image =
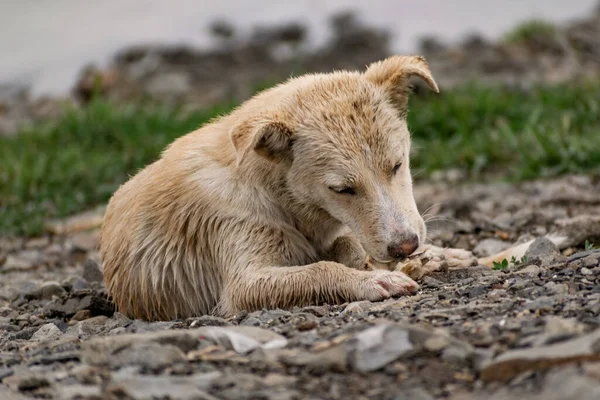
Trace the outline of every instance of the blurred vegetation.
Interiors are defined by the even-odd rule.
[[[557,32],[556,26],[550,22],[544,20],[534,19],[521,23],[504,35],[503,41],[507,43],[519,43],[551,37],[553,35]]]
[[[473,180],[493,176],[511,180],[518,180],[566,173],[600,171],[600,82],[589,82],[568,86],[538,87],[527,91],[504,88],[487,88],[471,85],[438,94],[420,94],[412,97],[408,119],[414,140],[413,171],[424,177],[437,170],[452,168],[464,170]],[[157,158],[162,150],[174,139],[195,129],[219,114],[227,113],[234,104],[225,104],[213,109],[184,114],[175,108],[140,106],[114,106],[100,99],[79,110],[71,110],[55,122],[26,130],[15,136],[0,138],[0,234],[36,234],[41,233],[44,219],[72,214],[106,202],[118,186],[143,167]]]

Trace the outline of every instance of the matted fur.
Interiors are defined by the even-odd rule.
[[[118,310],[130,317],[155,320],[182,318],[210,313],[227,316],[246,310],[361,300],[375,300],[416,291],[417,284],[401,272],[363,270],[368,255],[378,260],[389,258],[389,243],[402,243],[412,237],[425,241],[426,229],[414,202],[409,165],[410,137],[405,120],[409,76],[419,76],[437,93],[438,89],[424,59],[417,56],[396,56],[371,65],[364,73],[343,71],[301,76],[258,94],[230,113],[174,141],[153,164],[146,167],[119,188],[109,202],[102,229],[100,249],[104,267],[105,282]],[[357,194],[335,193],[350,186]]]

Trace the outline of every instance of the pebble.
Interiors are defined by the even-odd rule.
[[[51,341],[55,340],[59,338],[63,335],[62,331],[53,323],[43,324],[32,336],[31,339],[38,341]]]
[[[83,269],[82,278],[86,281],[90,283],[99,283],[103,281],[103,273],[100,268],[97,262],[91,259],[87,259],[83,265]]]

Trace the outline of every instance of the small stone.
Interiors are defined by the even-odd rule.
[[[9,255],[3,263],[2,270],[6,272],[15,271],[27,270],[32,269],[38,266],[40,262],[40,257],[37,251],[33,250],[28,250],[28,251],[20,253],[16,255]]]
[[[44,248],[50,245],[50,241],[48,237],[38,237],[40,238],[35,238],[28,240],[25,244],[25,248],[28,249],[35,249]]]
[[[583,369],[586,376],[593,378],[600,382],[600,362],[594,362],[590,363],[586,363],[583,365]],[[1,380],[1,372],[0,374],[0,382]]]
[[[434,398],[422,388],[412,388],[397,394],[393,397],[388,398],[391,400],[434,400]]]
[[[392,324],[380,324],[362,331],[355,335],[353,340],[355,349],[351,357],[351,364],[356,371],[365,372],[375,371],[385,366],[389,363],[410,352],[413,350],[413,345],[409,339],[409,334],[407,330],[400,326]]]
[[[191,328],[206,326],[231,326],[232,324],[226,320],[222,318],[214,316],[206,315],[202,315],[204,316],[194,318],[190,318],[186,320]]]
[[[360,314],[364,313],[370,309],[374,305],[372,302],[368,301],[355,301],[357,302],[352,302],[347,305],[343,312],[343,314]]]
[[[124,369],[113,375],[111,382],[106,389],[106,394],[110,398],[151,399],[161,399],[172,398],[175,393],[177,399],[212,399],[212,397],[208,397],[204,391],[209,389],[213,382],[222,376],[222,373],[216,371],[185,376],[157,376],[135,375],[128,370]]]
[[[73,249],[78,251],[89,252],[97,250],[99,243],[99,231],[93,232],[80,232],[76,233],[70,237],[71,244],[73,245]]]
[[[14,370],[10,368],[0,367],[0,381],[1,383],[3,379],[14,374]]]
[[[20,391],[31,391],[43,387],[49,386],[49,382],[45,377],[37,376],[31,376],[21,377],[18,382],[18,386],[17,386]]]
[[[87,259],[83,265],[83,271],[82,276],[84,280],[90,283],[94,283],[98,282],[99,283],[103,282],[103,273],[100,268],[97,262],[92,259]]]
[[[503,251],[509,248],[512,244],[493,238],[488,238],[490,239],[485,239],[478,243],[473,250],[474,254],[479,257],[488,257],[494,255]]]
[[[72,320],[77,321],[81,321],[92,317],[92,313],[88,310],[87,310],[83,309],[85,310],[80,310],[76,312],[74,316],[73,315]]]
[[[49,221],[45,225],[45,229],[49,232],[57,235],[61,235],[83,231],[100,227],[103,221],[104,207],[72,216],[66,219]]]
[[[530,265],[520,270],[516,271],[516,274],[528,275],[533,276],[539,275],[540,271],[541,273],[541,268],[536,265]]]
[[[43,325],[32,335],[31,340],[42,341],[44,342],[53,341],[61,337],[63,334],[59,328],[53,323],[49,323],[44,325]]]
[[[595,252],[586,257],[582,259],[582,263],[583,267],[589,268],[593,268],[599,265],[600,263],[600,252]]]
[[[109,368],[122,368],[123,366],[136,365],[154,370],[166,367],[176,362],[185,360],[185,355],[178,347],[169,344],[149,343],[133,343],[132,345],[112,355],[109,364]]]
[[[567,363],[577,363],[583,361],[600,361],[600,328],[588,334],[568,341],[550,345],[524,349],[510,350],[501,354],[486,365],[482,370],[481,377],[485,382],[494,381],[501,381],[506,382],[522,373],[527,371],[548,369],[556,365],[563,365]]]
[[[79,384],[72,384],[68,385],[60,385],[58,388],[59,397],[63,399],[97,399],[102,398],[101,393],[102,395],[100,386],[95,386]]]
[[[561,295],[566,294],[569,292],[569,288],[567,284],[562,283],[558,284],[554,282],[549,282],[544,285],[545,289],[546,288],[553,294],[557,295]]]
[[[50,281],[42,284],[36,291],[31,294],[32,297],[38,299],[44,299],[48,300],[53,298],[55,296],[59,296],[66,292],[65,290],[59,282],[54,281]]]
[[[425,340],[424,344],[424,348],[429,351],[432,352],[436,353],[446,348],[450,343],[449,339],[445,337],[441,336],[433,336]]]
[[[309,320],[298,323],[296,326],[296,330],[297,329],[300,331],[306,331],[314,329],[318,327],[319,325],[317,321],[312,320]]]
[[[540,263],[542,265],[546,265],[550,263],[559,252],[558,248],[552,241],[545,237],[541,237],[534,240],[526,251],[525,256],[528,262],[536,263]]]

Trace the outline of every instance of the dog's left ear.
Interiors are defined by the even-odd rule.
[[[384,88],[389,93],[396,108],[404,115],[406,111],[410,89],[409,80],[412,76],[416,76],[422,79],[434,92],[439,93],[439,89],[432,75],[428,65],[424,57],[420,56],[393,56],[384,60],[370,64],[364,74],[365,77],[373,83]]]
[[[273,121],[245,121],[233,128],[230,133],[230,137],[237,154],[237,165],[239,166],[246,157],[250,151],[254,151],[261,156],[271,161],[278,162],[292,158],[292,130],[284,123]]]

